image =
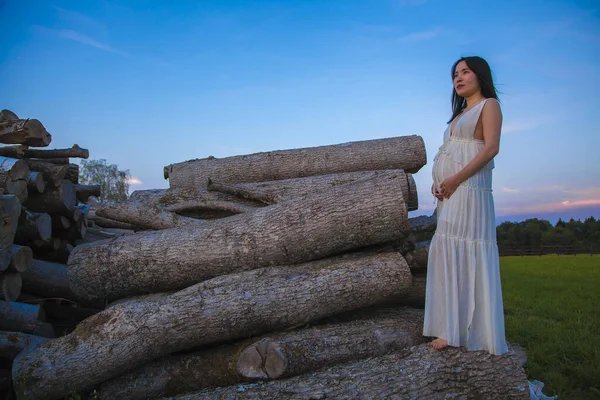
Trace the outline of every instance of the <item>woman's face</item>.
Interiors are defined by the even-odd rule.
[[[462,97],[468,97],[476,93],[480,90],[480,86],[476,74],[470,70],[466,62],[463,60],[457,64],[454,73],[454,77],[453,81],[454,87],[458,95]]]

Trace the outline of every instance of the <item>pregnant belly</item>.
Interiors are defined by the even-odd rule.
[[[461,168],[456,162],[452,160],[445,154],[441,154],[434,164],[432,168],[432,174],[434,184],[439,190],[439,186],[441,182],[459,172]]]

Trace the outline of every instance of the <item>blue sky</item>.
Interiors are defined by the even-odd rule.
[[[557,215],[567,218],[581,212],[600,217],[600,163],[596,157],[600,146],[600,4],[596,1],[473,1],[469,0],[275,1],[66,1],[0,0],[0,108],[8,108],[23,118],[39,118],[53,136],[52,148],[70,147],[74,142],[90,150],[91,159],[104,158],[132,172],[132,190],[169,187],[163,176],[164,165],[207,156],[223,157],[256,152],[416,134],[425,139],[429,163],[415,176],[420,195],[420,210],[410,215],[431,214],[434,204],[430,193],[432,160],[438,148],[450,113],[450,66],[462,55],[480,55],[490,62],[501,96],[504,118],[501,151],[496,160],[494,187],[497,215],[505,219]]]

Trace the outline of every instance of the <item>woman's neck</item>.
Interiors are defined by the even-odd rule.
[[[477,104],[484,99],[484,97],[480,91],[477,92],[467,97],[466,98],[466,108],[470,108]]]

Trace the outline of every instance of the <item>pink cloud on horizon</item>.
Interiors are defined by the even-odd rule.
[[[539,204],[524,206],[499,208],[496,214],[499,216],[504,216],[517,215],[529,213],[541,213],[556,212],[571,209],[594,206],[600,206],[600,198],[595,198],[593,199],[569,200],[558,202]]]

